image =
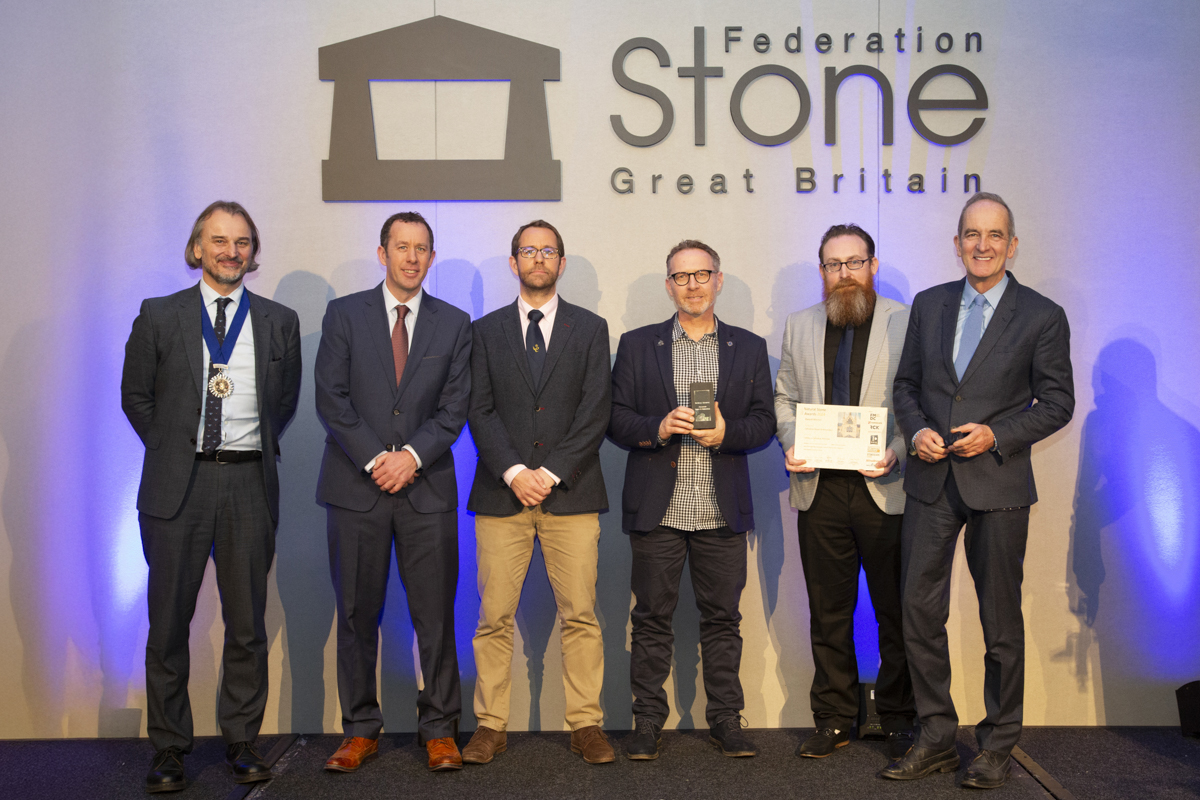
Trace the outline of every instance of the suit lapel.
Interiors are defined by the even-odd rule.
[[[1017,281],[1010,273],[1009,283],[1002,296],[964,374],[960,384],[969,380],[976,370],[986,359],[988,354],[995,346],[1015,313],[1016,307]]]
[[[520,310],[516,300],[509,306],[510,312],[501,315],[501,325],[505,338],[509,345],[518,369],[532,392],[536,396],[538,387],[534,387],[532,375],[528,362],[524,340],[521,333]]]
[[[382,282],[373,292],[368,293],[364,299],[364,316],[371,340],[375,343],[382,370],[395,397],[397,390],[397,382],[391,342],[391,331],[389,325],[388,311],[384,304],[382,292],[384,291]]]
[[[207,313],[204,307],[201,293],[198,284],[181,297],[178,314],[181,334],[198,395],[203,398],[205,391],[205,375],[207,368],[206,346],[203,341],[202,324],[198,313]]]
[[[811,363],[816,376],[818,403],[824,403],[825,393],[825,355],[824,350],[827,325],[827,316],[823,305],[819,314],[814,315],[811,325],[811,333],[812,359]]]
[[[542,370],[541,383],[538,389],[545,385],[560,356],[567,347],[573,328],[574,307],[565,301],[560,296],[553,329],[553,334],[547,347],[546,360]]]
[[[655,341],[655,352],[667,397],[670,401],[672,409],[678,407],[678,399],[675,387],[672,358],[672,338],[673,326],[675,317],[673,316],[659,327]]]
[[[397,390],[396,403],[398,404],[407,388],[411,385],[431,342],[436,338],[436,330],[439,322],[437,302],[427,291],[423,291],[420,311],[415,321],[413,336],[401,381]]]
[[[945,365],[948,375],[957,382],[957,373],[954,363],[953,351],[957,319],[962,298],[962,289],[965,285],[965,277],[958,290],[949,292],[944,299],[942,314],[941,332],[942,346]]]
[[[890,309],[884,309],[884,298],[877,298],[873,314],[870,335],[864,361],[862,382],[859,397],[859,404],[863,405],[863,398],[868,396],[871,378],[874,373],[875,367],[882,352],[887,335],[888,318],[891,313]]]
[[[254,340],[257,407],[261,416],[263,411],[264,391],[270,354],[270,347],[273,324],[271,320],[265,303],[254,301],[250,292],[247,288],[243,294],[243,298],[250,303],[249,313]]]
[[[718,360],[719,365],[718,384],[715,400],[719,401],[723,397],[731,373],[736,351],[736,347],[730,329],[717,319],[717,328]]]

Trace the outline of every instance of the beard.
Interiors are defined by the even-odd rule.
[[[837,327],[853,326],[858,327],[865,323],[874,312],[876,296],[872,283],[864,285],[848,277],[841,280],[830,290],[826,284],[823,289],[823,295],[827,316],[830,322]]]

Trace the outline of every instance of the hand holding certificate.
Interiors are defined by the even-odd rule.
[[[804,467],[874,471],[878,462],[883,462],[886,446],[888,412],[885,408],[871,407],[811,404],[797,403],[796,408],[795,442],[792,457],[806,461]]]

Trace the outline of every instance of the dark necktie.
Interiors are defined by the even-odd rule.
[[[410,309],[405,304],[397,305],[397,312],[398,316],[392,332],[392,344],[397,386],[399,386],[407,361],[409,345],[405,319]]]
[[[535,387],[540,385],[542,370],[545,361],[546,347],[543,335],[539,324],[545,315],[539,310],[535,309],[529,311],[527,315],[529,322],[526,334],[527,358]]]
[[[202,444],[204,453],[211,454],[220,446],[222,439],[222,398],[216,397],[206,389],[204,432]],[[233,301],[229,298],[218,298],[216,302],[218,308],[214,325],[214,332],[219,346],[223,344],[226,331],[226,306]],[[210,353],[208,380],[212,379],[219,371],[212,362]]]
[[[854,334],[854,326],[846,325],[835,359],[832,394],[832,401],[834,405],[851,405],[850,396],[850,366]]]

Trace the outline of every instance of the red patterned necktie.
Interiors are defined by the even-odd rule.
[[[396,376],[397,386],[400,382],[407,362],[409,343],[405,319],[409,311],[408,307],[402,304],[397,306],[397,312],[398,316],[392,332],[392,345]]]

